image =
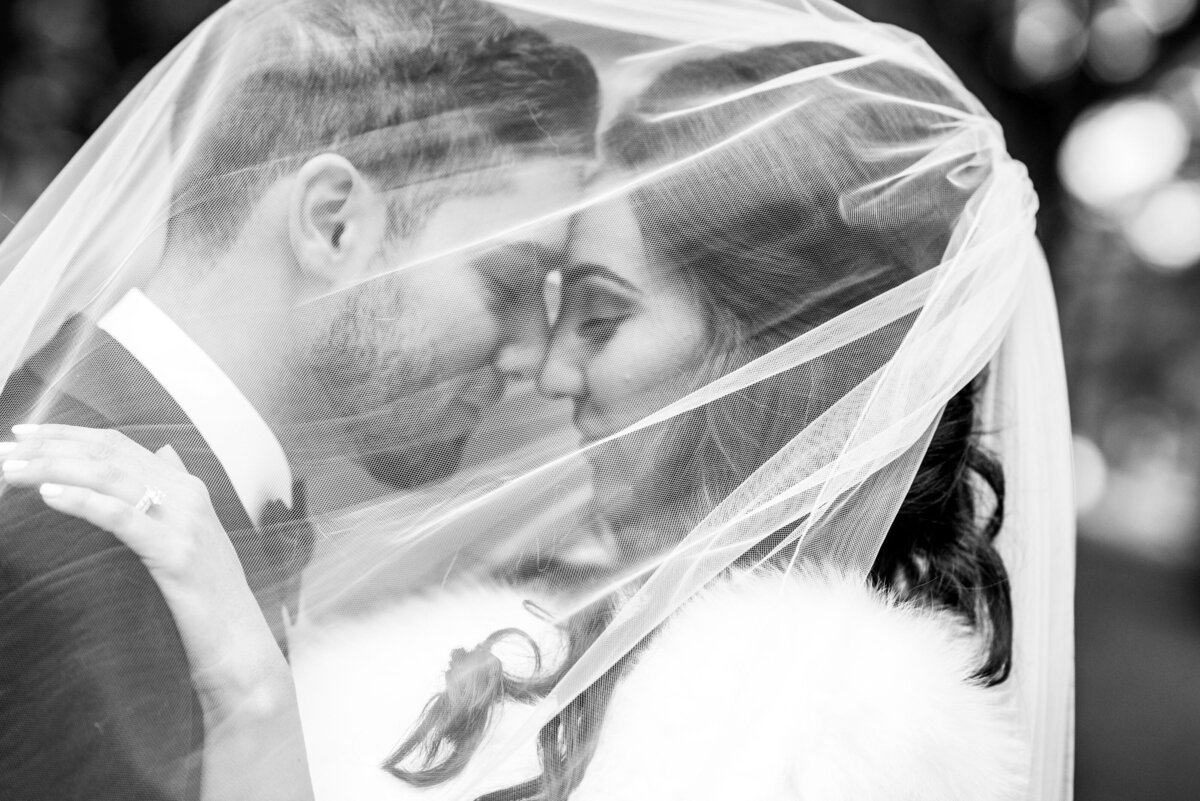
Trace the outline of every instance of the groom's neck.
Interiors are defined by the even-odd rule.
[[[240,269],[223,260],[198,271],[187,266],[166,264],[144,290],[147,296],[206,353],[239,389],[272,428],[276,428],[283,404],[280,395],[290,354],[290,338],[287,334],[287,300],[285,290],[270,269],[258,269],[243,263]]]

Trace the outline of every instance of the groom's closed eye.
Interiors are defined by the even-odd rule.
[[[543,283],[547,274],[560,266],[562,258],[561,254],[536,242],[522,241],[507,244],[489,251],[476,259],[474,263],[482,278],[489,293],[493,310],[500,313],[522,304],[541,300]]]

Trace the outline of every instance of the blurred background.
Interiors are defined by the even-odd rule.
[[[1076,798],[1085,801],[1200,799],[1200,388],[1200,17],[1196,0],[849,0],[847,4],[871,18],[895,23],[923,35],[1002,122],[1013,153],[1028,165],[1043,202],[1038,224],[1058,292],[1073,405],[1080,528],[1077,598],[1078,696]],[[0,0],[0,239],[11,228],[87,137],[142,75],[220,2],[210,0]]]

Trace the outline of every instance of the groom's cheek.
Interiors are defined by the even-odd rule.
[[[447,376],[465,373],[492,363],[501,344],[503,321],[501,315],[513,306],[514,298],[509,293],[498,291],[475,262],[462,263],[443,263],[437,271],[430,272],[423,278],[424,287],[410,312],[423,320],[429,345],[437,355],[439,373]]]

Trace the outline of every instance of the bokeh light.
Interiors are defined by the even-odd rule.
[[[1187,268],[1200,261],[1200,184],[1194,181],[1174,181],[1154,191],[1139,211],[1130,217],[1125,224],[1124,230],[1133,252],[1149,266],[1171,271]]]
[[[1115,83],[1133,80],[1145,73],[1156,57],[1158,45],[1157,38],[1142,16],[1126,3],[1113,3],[1103,8],[1093,17],[1090,28],[1090,38],[1087,55],[1087,64],[1094,74],[1102,80]]]
[[[1195,10],[1196,6],[1196,0],[1125,0],[1126,4],[1141,18],[1149,29],[1155,33],[1160,35],[1172,32],[1185,23]]]
[[[1087,513],[1096,507],[1103,497],[1107,482],[1108,470],[1105,458],[1100,448],[1092,439],[1077,433],[1073,438],[1073,450],[1075,477],[1075,495],[1077,511],[1081,514]]]
[[[1091,536],[1114,546],[1154,559],[1171,561],[1184,558],[1192,546],[1192,537],[1199,519],[1195,477],[1188,460],[1189,448],[1185,425],[1172,410],[1153,398],[1141,398],[1113,408],[1103,426],[1098,444],[1107,458],[1103,490],[1090,508],[1080,509],[1082,521]],[[1081,449],[1076,443],[1076,466],[1089,470],[1088,459],[1094,459],[1085,446]]]
[[[1073,7],[1060,0],[1034,0],[1018,10],[1013,26],[1013,57],[1018,69],[1027,78],[1036,82],[1052,81],[1071,73],[1082,61],[1087,42],[1084,21]]]
[[[1059,155],[1059,171],[1062,182],[1077,199],[1096,210],[1114,212],[1122,210],[1128,203],[1172,178],[1187,156],[1190,146],[1191,134],[1180,114],[1167,103],[1155,97],[1139,97],[1118,101],[1082,116],[1067,134]]]

